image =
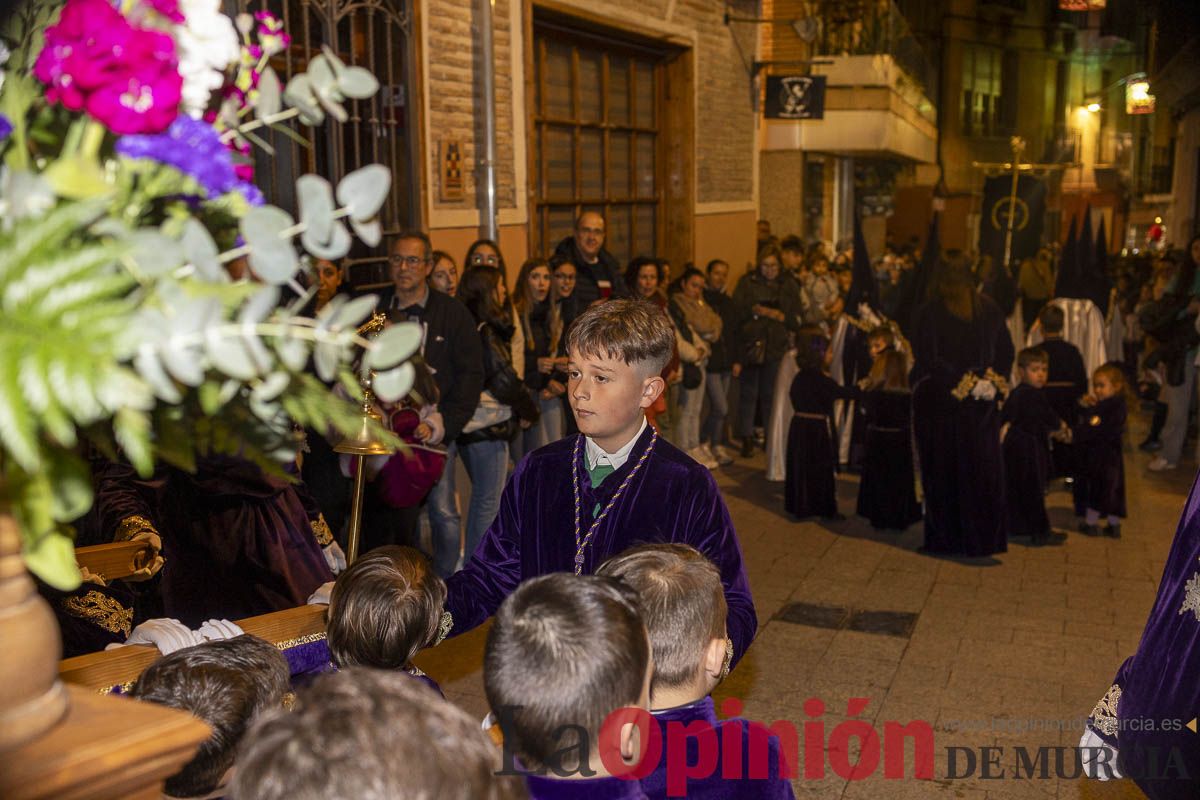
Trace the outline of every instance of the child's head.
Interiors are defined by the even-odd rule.
[[[520,777],[495,775],[496,749],[474,719],[423,684],[399,673],[357,667],[323,675],[299,693],[292,710],[263,716],[247,738],[233,785],[233,796],[258,800],[326,800],[330,798],[354,798],[358,800],[390,800],[394,798],[436,798],[448,800],[513,800],[527,796]]]
[[[208,642],[179,650],[158,659],[141,674],[129,692],[133,698],[189,712],[212,727],[212,735],[199,748],[195,755],[180,771],[166,780],[165,792],[174,797],[203,797],[217,789],[234,763],[239,744],[254,717],[261,712],[280,705],[289,687],[289,669],[283,654],[270,643],[248,634],[229,639]]]
[[[848,293],[853,283],[853,273],[851,269],[847,267],[838,270],[836,277],[839,289],[843,294]]]
[[[1047,304],[1041,311],[1038,317],[1043,335],[1048,337],[1061,335],[1064,327],[1065,316],[1061,307],[1051,304]]]
[[[905,356],[895,349],[887,349],[877,356],[868,375],[869,389],[882,389],[896,391],[902,391],[908,389],[908,367]]]
[[[435,643],[446,597],[446,585],[419,551],[407,546],[386,546],[372,550],[358,559],[338,576],[332,591],[328,610],[327,641],[334,662],[338,667],[363,666],[394,670],[405,668],[418,651]]]
[[[1125,375],[1120,366],[1110,362],[1101,366],[1094,371],[1092,379],[1093,393],[1097,400],[1106,400],[1126,390],[1126,382]]]
[[[798,368],[802,370],[809,369],[822,370],[827,364],[827,356],[830,342],[820,329],[812,327],[803,328],[797,338],[797,346],[796,361]]]
[[[810,262],[813,274],[817,276],[823,276],[829,272],[829,262],[827,257],[822,253],[818,253],[811,258]]]
[[[877,358],[880,354],[886,351],[895,349],[895,336],[893,330],[887,326],[880,326],[875,328],[869,333],[867,341],[870,355],[873,359]]]
[[[568,398],[580,431],[601,445],[614,444],[617,450],[636,433],[643,417],[643,411],[657,400],[666,386],[660,374],[670,359],[674,348],[674,332],[668,316],[653,304],[635,300],[611,300],[591,307],[580,315],[571,326],[567,339],[568,369]]]
[[[652,667],[651,650],[636,593],[620,581],[602,576],[553,573],[526,581],[500,605],[488,635],[484,659],[484,685],[489,704],[499,720],[504,739],[528,769],[553,768],[574,771],[581,763],[559,763],[566,752],[574,759],[587,758],[592,769],[601,770],[602,766],[590,757],[597,752],[599,730],[611,713],[626,707],[648,708]],[[623,726],[620,747],[622,756],[631,757],[637,751],[633,725]],[[575,734],[586,735],[586,741],[579,740]]]
[[[781,255],[784,268],[792,272],[804,271],[804,246],[798,236],[788,235],[780,242]]]
[[[1021,382],[1039,389],[1045,386],[1048,375],[1049,359],[1046,351],[1038,347],[1029,347],[1021,350],[1018,354],[1017,360],[1018,372]]]
[[[727,607],[719,572],[703,554],[688,545],[671,543],[659,543],[634,547],[606,561],[595,573],[621,579],[637,593],[653,651],[654,672],[650,694],[655,701],[665,692],[688,694],[688,702],[708,695],[721,679],[725,664],[726,625]]]

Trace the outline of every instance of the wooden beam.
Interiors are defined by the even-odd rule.
[[[149,544],[143,540],[135,542],[121,542],[76,548],[75,553],[76,560],[79,567],[88,569],[91,574],[102,577],[106,580],[115,580],[129,576],[145,566],[152,556]]]
[[[113,686],[131,683],[161,655],[155,647],[147,645],[132,645],[84,655],[60,661],[59,676],[67,683],[96,690],[106,690]],[[307,636],[324,635],[326,605],[307,605],[237,621],[243,631],[277,645],[285,644]]]

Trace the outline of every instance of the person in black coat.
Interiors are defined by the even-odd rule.
[[[857,504],[857,514],[868,519],[875,529],[903,530],[922,518],[921,505],[916,496],[911,433],[911,395],[908,389],[905,356],[895,348],[888,348],[877,355],[866,381],[866,391],[857,401],[865,413],[865,445],[863,469]]]
[[[1004,511],[1004,477],[999,430],[999,388],[994,380],[983,380],[990,369],[998,378],[1009,374],[1013,360],[1013,344],[1002,311],[992,300],[975,292],[969,268],[960,257],[944,265],[936,281],[935,297],[918,311],[913,342],[915,362],[911,377],[913,386],[914,428],[925,495],[925,552],[951,555],[984,556],[1006,551],[1007,527]],[[980,381],[968,394],[957,391],[961,384]]]
[[[1087,392],[1088,378],[1082,355],[1077,347],[1063,338],[1064,313],[1061,307],[1054,305],[1046,305],[1038,316],[1044,340],[1040,346],[1048,358],[1048,374],[1044,391],[1051,407],[1059,417],[1069,425],[1073,425],[1078,414],[1077,406],[1080,399]],[[1072,450],[1070,443],[1055,441],[1053,446],[1052,476],[1073,477]]]
[[[790,393],[794,414],[788,431],[784,498],[786,511],[798,518],[818,516],[828,520],[843,520],[837,508],[835,485],[837,462],[832,433],[833,404],[835,400],[852,398],[856,393],[855,387],[843,387],[826,374],[829,362],[829,341],[817,330],[804,330],[799,336],[796,358],[799,371],[793,380]]]
[[[596,300],[629,296],[621,277],[622,271],[616,258],[604,248],[605,236],[605,220],[598,212],[585,211],[577,218],[573,235],[565,238],[556,246],[554,255],[570,261],[577,268],[576,287],[571,299],[574,309],[571,314],[572,318],[582,312]]]
[[[700,443],[708,444],[719,464],[726,465],[733,462],[733,457],[724,447],[728,442],[726,423],[729,410],[729,395],[732,381],[740,372],[740,366],[735,372],[735,357],[739,352],[738,326],[740,322],[738,309],[731,296],[725,292],[730,266],[722,260],[714,259],[708,263],[706,270],[708,286],[704,290],[704,300],[722,318],[722,331],[718,339],[712,343],[712,350],[706,368],[706,390],[709,412],[701,424]]]
[[[1093,394],[1084,398],[1080,422],[1071,429],[1071,438],[1077,449],[1077,474],[1073,493],[1076,514],[1085,518],[1080,531],[1095,537],[1101,533],[1098,523],[1101,516],[1107,516],[1108,526],[1103,533],[1114,538],[1120,538],[1120,519],[1126,515],[1123,457],[1122,448],[1127,411],[1125,396],[1126,386],[1124,373],[1118,365],[1109,363],[1098,368],[1093,375]]]
[[[1066,430],[1066,424],[1051,407],[1045,395],[1049,359],[1041,348],[1027,348],[1018,353],[1018,373],[1022,382],[1013,389],[1003,406],[1001,417],[1006,480],[1006,499],[1010,536],[1030,536],[1033,545],[1042,545],[1051,540],[1051,528],[1045,505],[1045,489],[1049,476],[1050,463],[1049,436]]]

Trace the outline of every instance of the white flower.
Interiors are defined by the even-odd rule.
[[[211,93],[221,88],[225,81],[224,71],[240,54],[237,34],[232,21],[220,11],[220,0],[180,0],[179,8],[185,17],[185,23],[175,26],[175,37],[178,47],[180,72],[183,78],[182,94],[184,110],[195,118],[200,118],[207,107]]]
[[[39,174],[23,170],[14,170],[7,167],[0,167],[0,218],[3,222],[4,229],[10,229],[13,223],[19,219],[42,216],[55,205],[55,196],[47,181]]]
[[[4,43],[0,40],[0,66],[4,65],[10,59],[10,52]],[[5,74],[4,70],[0,69],[0,89],[2,89],[4,82]]]
[[[971,391],[971,397],[978,400],[991,401],[996,397],[997,391],[996,385],[989,380],[981,379],[974,386]]]

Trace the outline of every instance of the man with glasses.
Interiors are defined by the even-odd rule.
[[[596,301],[627,295],[621,276],[620,266],[615,258],[603,247],[605,239],[605,220],[598,212],[585,211],[577,218],[573,235],[563,239],[555,249],[555,256],[564,258],[576,266],[576,287],[571,299],[578,314]]]

